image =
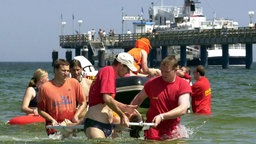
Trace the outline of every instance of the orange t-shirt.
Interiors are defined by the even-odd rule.
[[[65,82],[62,86],[58,86],[54,85],[51,81],[44,83],[39,90],[38,104],[38,108],[46,112],[52,116],[57,122],[61,122],[66,119],[72,120],[76,111],[77,103],[81,103],[85,101],[85,97],[81,87],[77,80],[72,78],[67,78]],[[48,121],[46,121],[46,124],[52,124]]]

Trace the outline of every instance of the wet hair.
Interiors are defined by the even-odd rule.
[[[40,68],[39,68],[34,72],[33,76],[29,82],[28,87],[36,87],[36,83],[42,78],[48,74],[48,72],[47,71]]]
[[[53,68],[54,66],[54,72],[55,74],[55,69],[59,69],[61,67],[59,66],[66,65],[64,66],[69,66],[69,62],[67,60],[63,59],[57,59],[54,63]]]
[[[73,59],[70,63],[70,68],[72,68],[76,66],[80,67],[81,69],[82,67],[82,66],[79,60]]]
[[[205,73],[206,71],[203,65],[199,65],[195,68],[196,72],[198,72],[201,76],[205,76]]]
[[[172,68],[172,70],[175,70],[178,66],[178,62],[175,57],[176,56],[170,55],[166,57],[161,61],[161,66],[168,66]]]

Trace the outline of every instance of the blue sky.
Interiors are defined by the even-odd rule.
[[[85,33],[93,28],[97,31],[100,28],[104,29],[107,33],[110,29],[114,29],[116,33],[122,33],[121,14],[121,9],[123,6],[124,14],[131,15],[139,15],[142,7],[144,11],[144,17],[148,18],[147,11],[153,1],[157,5],[163,4],[166,5],[181,5],[183,0],[121,0],[42,0],[0,0],[0,42],[1,46],[0,57],[0,62],[7,61],[52,61],[51,54],[53,50],[59,50],[59,58],[65,58],[65,49],[60,48],[59,43],[59,36],[61,32],[61,13],[66,24],[64,30],[64,34],[72,34],[72,15],[74,15],[74,24],[75,30],[78,30],[78,20],[84,20],[80,28],[81,32]],[[252,10],[256,12],[256,0],[201,0],[201,5],[207,18],[212,18],[215,12],[217,18],[229,18],[238,21],[240,26],[248,26],[249,20],[248,11]],[[124,24],[124,29],[132,29],[132,22],[128,22]],[[254,44],[254,61],[256,61],[256,47]],[[256,23],[256,14],[252,19]]]

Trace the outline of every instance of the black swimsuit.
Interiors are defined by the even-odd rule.
[[[30,107],[37,107],[37,100],[38,94],[38,90],[35,86],[34,88],[36,92],[36,96],[30,101],[29,106]]]
[[[110,136],[114,127],[114,124],[108,124],[100,122],[87,118],[86,118],[84,122],[84,130],[85,130],[90,127],[95,127],[103,131],[106,137]]]

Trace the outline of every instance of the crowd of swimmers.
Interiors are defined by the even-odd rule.
[[[141,38],[136,41],[134,48],[127,52],[122,52],[116,55],[112,65],[101,68],[94,79],[87,78],[82,74],[83,69],[79,60],[72,60],[70,63],[63,59],[59,59],[54,62],[54,77],[50,81],[48,77],[48,72],[42,69],[37,69],[34,73],[25,93],[22,106],[22,111],[28,114],[41,115],[46,121],[46,125],[57,125],[61,124],[70,125],[84,125],[84,134],[90,139],[111,137],[115,135],[115,126],[120,125],[128,127],[130,121],[140,122],[145,120],[137,109],[147,97],[150,99],[150,105],[146,114],[145,123],[153,123],[155,125],[144,131],[144,138],[147,140],[170,140],[183,138],[188,136],[178,132],[182,126],[180,122],[181,117],[189,112],[196,114],[211,115],[211,89],[209,80],[205,77],[206,69],[201,65],[194,67],[193,72],[195,83],[192,83],[190,68],[185,66],[180,67],[177,60],[174,56],[168,56],[162,60],[159,69],[155,69],[149,68],[147,63],[148,55],[152,48],[149,39],[145,38]],[[115,100],[116,90],[116,78],[130,76],[133,75],[149,77],[151,78],[144,84],[144,88],[139,92],[129,104],[125,104]],[[131,130],[130,136],[138,138],[141,127],[137,127]],[[47,128],[46,131],[48,136],[57,135],[58,131],[54,129]]]

